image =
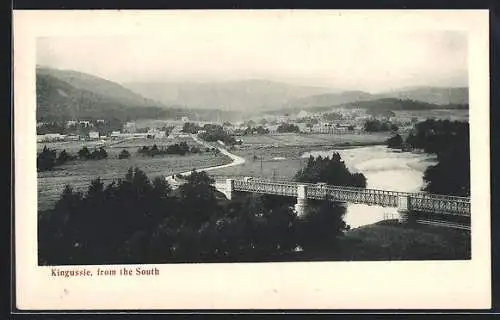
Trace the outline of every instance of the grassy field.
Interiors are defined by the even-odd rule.
[[[129,167],[137,166],[151,178],[158,176],[164,176],[195,169],[225,164],[231,162],[230,158],[222,154],[216,155],[211,153],[193,154],[183,156],[171,155],[149,157],[138,154],[137,150],[140,146],[156,144],[160,146],[166,146],[175,142],[164,138],[161,142],[150,139],[134,139],[106,148],[109,157],[104,160],[90,160],[86,161],[76,160],[57,167],[53,170],[38,173],[38,205],[40,210],[50,208],[59,197],[66,184],[72,185],[75,190],[85,191],[92,179],[99,177],[107,183],[115,179],[124,177]],[[49,147],[61,151],[63,148],[74,155],[83,145],[82,143],[72,142],[70,143],[57,143],[45,144]],[[118,159],[118,155],[123,149],[127,149],[132,156],[128,159]],[[43,144],[38,146],[39,150],[43,148]],[[191,140],[190,144],[196,144]],[[176,144],[180,140],[175,140]],[[85,144],[90,148],[90,144]]]
[[[401,224],[395,220],[388,220],[347,231],[339,240],[339,244],[328,252],[306,254],[305,252],[297,253],[292,257],[286,257],[286,261],[398,261],[439,260],[469,260],[471,256],[471,240],[469,231],[419,224],[409,226]]]
[[[470,259],[471,255],[470,232],[462,230],[445,228],[443,227],[417,224],[412,226],[400,224],[396,221],[389,220],[370,225],[357,228],[347,232],[341,242],[339,255],[339,259],[344,260],[458,260]]]
[[[342,148],[366,145],[375,145],[384,144],[389,135],[388,133],[376,134],[345,134],[341,135],[311,134],[312,135],[298,134],[266,135],[262,136],[245,136],[240,138],[243,142],[241,146],[236,147],[232,152],[246,159],[246,162],[240,166],[231,167],[210,171],[214,175],[227,175],[250,176],[264,177],[266,178],[289,179],[293,178],[298,169],[305,165],[306,160],[299,158],[304,152],[314,150],[328,150],[335,147]]]

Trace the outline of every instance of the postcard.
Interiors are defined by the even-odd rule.
[[[15,167],[15,274],[16,306],[20,311],[123,310],[147,310],[394,309],[486,309],[491,307],[489,141],[489,27],[487,10],[91,10],[13,11]]]

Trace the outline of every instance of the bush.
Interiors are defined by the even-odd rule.
[[[120,153],[118,157],[120,159],[126,159],[130,158],[131,155],[130,154],[126,149],[123,149]]]
[[[403,146],[403,139],[400,134],[396,134],[388,139],[387,142],[388,147],[391,148],[395,149],[398,148],[402,148]]]
[[[90,158],[91,157],[91,153],[90,152],[86,146],[83,146],[78,152],[78,157],[83,160],[86,160]]]

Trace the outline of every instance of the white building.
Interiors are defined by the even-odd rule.
[[[127,122],[124,126],[124,130],[122,131],[130,133],[135,133],[137,128],[136,127],[136,123],[132,122]]]
[[[75,120],[68,120],[66,123],[66,127],[68,128],[74,126],[76,126],[78,122]]]
[[[81,120],[83,121],[79,121],[79,124],[84,127],[89,127],[93,125],[89,122],[91,121],[85,121]]]
[[[80,140],[80,137],[77,135],[68,135],[65,140],[70,141],[76,141]]]
[[[92,141],[93,140],[99,139],[99,132],[95,131],[90,131],[89,133],[89,137]]]
[[[149,139],[149,137],[157,139],[160,138],[164,138],[166,136],[166,132],[165,131],[161,131],[156,128],[155,128],[148,130],[147,135]]]
[[[37,142],[42,142],[57,141],[61,141],[65,139],[66,135],[64,135],[57,133],[48,133],[50,134],[38,135],[37,136]]]
[[[182,118],[181,116],[181,121],[184,123],[189,122],[189,118],[187,116],[183,116]]]
[[[296,117],[300,119],[301,118],[307,117],[309,115],[307,111],[303,110],[299,112]]]

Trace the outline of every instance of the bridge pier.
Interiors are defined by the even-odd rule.
[[[232,198],[234,187],[234,180],[232,179],[226,179],[226,187],[225,194],[228,200],[231,200]]]
[[[407,196],[399,196],[398,199],[398,204],[397,211],[399,215],[398,219],[400,223],[408,224],[412,222],[413,220],[411,209],[409,205],[409,197]]]
[[[307,205],[306,186],[304,185],[298,185],[297,188],[297,202],[295,205],[295,210],[297,214],[298,217],[301,218],[305,216],[307,209]]]

